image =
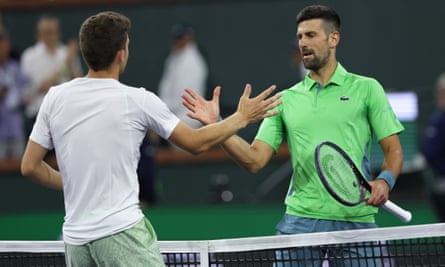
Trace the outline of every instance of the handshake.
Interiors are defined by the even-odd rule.
[[[281,104],[281,92],[271,96],[272,92],[276,89],[276,86],[271,86],[263,91],[257,97],[250,98],[252,88],[249,83],[245,87],[244,92],[239,101],[237,111],[231,116],[240,116],[245,121],[246,125],[252,123],[256,122],[264,118],[277,115],[279,110],[273,109]],[[200,121],[204,126],[219,121],[220,119],[219,97],[221,92],[221,87],[217,86],[213,92],[213,96],[211,100],[206,100],[191,89],[187,88],[185,90],[185,94],[182,95],[183,104],[190,112],[186,115],[193,119]]]

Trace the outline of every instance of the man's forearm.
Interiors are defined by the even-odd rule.
[[[254,173],[258,171],[263,166],[259,166],[252,153],[255,153],[250,144],[248,144],[245,140],[238,136],[234,135],[221,144],[221,146],[226,153],[239,165],[243,168],[250,172]]]
[[[211,147],[221,143],[233,135],[241,129],[247,126],[248,122],[240,113],[236,113],[225,119],[225,120],[215,124],[210,124],[201,128],[197,129],[197,134],[193,143],[194,151],[199,153],[207,150]]]
[[[399,176],[403,165],[403,155],[401,150],[394,150],[385,155],[385,159],[382,165],[382,170],[386,170],[390,171],[394,174],[395,178]]]
[[[380,141],[380,143],[384,156],[384,160],[382,166],[382,172],[378,174],[377,179],[383,179],[388,185],[391,191],[395,183],[397,178],[400,174],[403,164],[403,154],[402,149],[398,135],[394,134],[385,138]]]

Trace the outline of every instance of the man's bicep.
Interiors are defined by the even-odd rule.
[[[185,149],[190,146],[190,142],[191,144],[193,140],[193,129],[184,123],[184,122],[180,121],[176,126],[169,137],[168,136],[168,141],[184,149]]]
[[[27,176],[32,177],[36,175],[36,172],[41,164],[48,150],[39,144],[35,142],[30,139],[25,149],[24,155],[23,155],[21,163],[21,173],[25,176]]]
[[[24,164],[29,165],[27,164],[33,165],[43,160],[48,151],[49,150],[35,142],[30,139],[26,147],[23,157],[22,161],[22,165]]]

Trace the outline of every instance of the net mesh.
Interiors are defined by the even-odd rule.
[[[271,266],[275,267],[288,266],[387,266],[445,266],[445,224],[430,224],[424,225],[383,228],[293,235],[198,241],[159,241],[160,247],[167,267],[179,267],[183,266],[194,267],[254,267]],[[1,241],[0,246],[0,266],[4,267],[15,266],[54,267],[65,266],[64,255],[63,251],[64,247],[62,241]]]

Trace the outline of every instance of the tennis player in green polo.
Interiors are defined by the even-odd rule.
[[[291,234],[355,229],[376,228],[375,217],[378,208],[385,202],[401,170],[403,162],[402,150],[398,135],[403,129],[393,111],[382,87],[375,79],[354,74],[347,71],[336,59],[336,48],[340,40],[340,19],[337,13],[329,7],[316,5],[304,8],[297,16],[297,36],[304,65],[308,72],[304,80],[282,92],[282,105],[278,107],[279,115],[264,119],[252,144],[248,143],[238,136],[232,136],[221,145],[225,151],[241,166],[254,173],[264,167],[285,139],[291,154],[293,169],[289,190],[285,199],[286,211],[284,216],[277,226],[277,234]],[[316,172],[314,158],[316,145],[324,141],[331,141],[343,148],[370,181],[372,193],[366,203],[353,207],[344,206],[332,198],[324,188]],[[191,111],[189,116],[207,124],[217,121],[219,114],[219,91],[215,91],[212,100],[206,101],[191,90],[186,90],[187,94],[183,96],[186,105]],[[369,159],[373,134],[375,135],[384,153],[384,160],[381,173],[374,180],[371,176]],[[325,251],[321,249],[316,251],[303,250],[290,252],[299,258],[323,258],[326,253],[331,257],[335,257],[335,253],[350,254],[380,253],[369,249],[361,249],[353,251]],[[317,262],[305,260],[281,265],[278,261],[277,266],[318,266]],[[358,266],[359,261],[338,262],[339,266]],[[362,263],[368,266],[375,266],[372,262],[365,259]],[[278,260],[288,257],[290,255],[277,255]]]

